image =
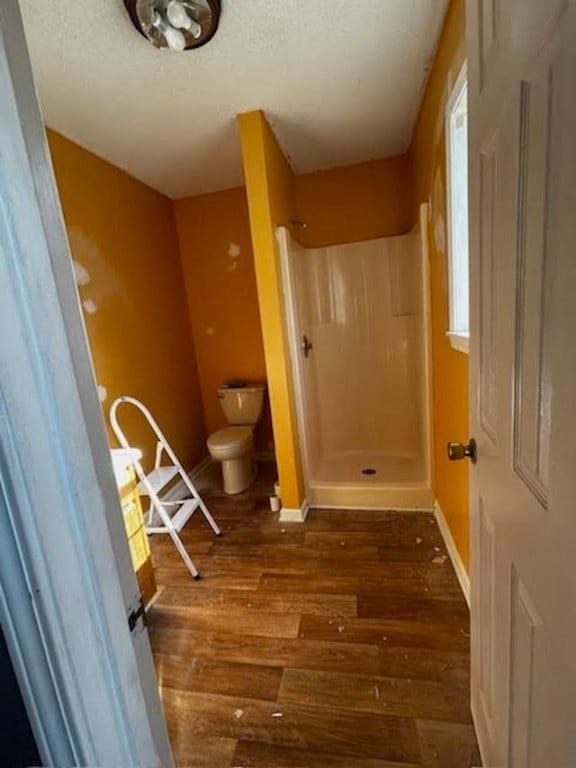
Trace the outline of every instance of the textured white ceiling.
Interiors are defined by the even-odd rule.
[[[181,53],[157,51],[132,26],[120,0],[20,0],[35,75],[46,122],[51,127],[172,198],[237,186],[242,182],[241,153],[234,115],[256,108],[264,109],[296,173],[400,154],[407,149],[430,60],[435,48],[448,0],[222,0],[223,14],[217,36],[203,49]]]

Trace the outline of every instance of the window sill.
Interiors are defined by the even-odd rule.
[[[449,339],[451,347],[456,350],[465,354],[469,354],[469,333],[455,332],[450,332],[445,333]]]

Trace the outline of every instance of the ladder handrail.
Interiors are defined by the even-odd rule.
[[[117,415],[118,408],[123,403],[131,404],[137,407],[143,414],[161,442],[166,443],[165,438],[162,433],[149,410],[140,401],[130,396],[120,396],[112,404],[110,408],[109,415],[112,428],[119,442],[124,449],[129,451],[131,455],[133,464],[140,482],[146,487],[150,501],[150,507],[148,511],[148,521],[147,528],[151,525],[154,508],[162,516],[163,509],[161,500],[152,487],[149,481],[142,465],[136,453],[129,443],[123,431],[120,426]]]
[[[165,443],[165,439],[148,409],[141,402],[130,396],[119,396],[112,404],[109,411],[110,422],[113,430],[119,442],[124,449],[130,452],[134,464],[141,481],[143,481],[148,486],[146,479],[146,474],[137,456],[135,451],[129,443],[125,435],[120,426],[117,415],[118,407],[123,403],[129,403],[134,405],[143,412],[145,416],[157,435],[159,434]],[[158,432],[154,427],[155,424]]]
[[[112,428],[123,448],[130,449],[130,446],[119,424],[117,414],[119,406],[125,403],[130,404],[134,406],[143,413],[149,424],[155,433],[159,441],[167,445],[167,441],[159,426],[149,410],[142,402],[131,396],[124,395],[115,399],[110,408],[109,415]]]
[[[179,471],[187,475],[187,474],[156,421],[149,410],[142,402],[131,396],[124,395],[119,397],[115,400],[110,408],[110,419],[113,430],[124,448],[131,449],[126,438],[120,427],[117,416],[117,412],[120,405],[124,403],[133,405],[142,412],[159,441],[170,458]]]

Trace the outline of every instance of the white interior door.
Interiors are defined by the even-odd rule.
[[[472,706],[486,766],[518,768],[565,768],[576,765],[576,725],[574,716],[576,696],[576,474],[572,449],[576,432],[576,162],[576,4],[570,0],[468,0],[468,60],[471,140],[472,424],[478,447],[478,462],[472,471],[473,547],[472,596]]]
[[[147,631],[139,619],[129,628],[129,614],[138,607],[140,596],[132,566],[108,448],[44,129],[35,94],[17,0],[2,0],[0,7],[0,619],[44,765],[65,768],[75,765],[117,768],[147,768],[174,765],[159,696]]]

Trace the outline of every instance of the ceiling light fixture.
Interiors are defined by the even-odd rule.
[[[211,39],[217,30],[221,13],[220,0],[123,0],[134,27],[157,48],[180,51],[201,47]]]

